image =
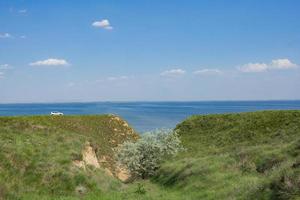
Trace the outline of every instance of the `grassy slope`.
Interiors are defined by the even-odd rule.
[[[107,175],[101,170],[97,170],[90,168],[85,171],[78,169],[72,165],[72,161],[82,157],[81,152],[86,142],[89,142],[96,150],[97,157],[100,158],[104,155],[108,157],[113,157],[113,148],[126,140],[130,140],[136,137],[131,128],[124,126],[124,121],[117,120],[112,116],[104,115],[102,116],[68,116],[58,117],[44,116],[22,117],[0,117],[0,198],[8,198],[15,199],[21,197],[31,199],[35,196],[43,196],[51,198],[56,198],[59,196],[72,197],[76,196],[75,190],[77,186],[82,186],[91,191],[100,195],[114,187],[119,187],[120,183]],[[106,167],[113,167],[113,161],[108,159],[108,162],[103,164]]]
[[[157,183],[173,190],[180,190],[186,199],[299,199],[300,195],[300,111],[267,111],[265,112],[260,112],[237,114],[194,116],[186,120],[177,126],[184,144],[188,149],[174,160],[166,162],[158,175],[154,180]]]
[[[191,117],[177,126],[181,136],[183,143],[187,150],[171,160],[166,160],[157,176],[149,180],[143,180],[128,184],[123,184],[116,180],[107,176],[100,170],[90,169],[86,171],[70,169],[71,161],[79,156],[85,141],[90,141],[98,150],[99,155],[112,155],[111,148],[116,145],[107,141],[118,138],[117,143],[121,142],[125,139],[113,130],[117,127],[122,133],[122,122],[111,122],[110,116],[93,116],[56,118],[44,117],[0,118],[0,198],[5,195],[14,198],[20,196],[26,199],[51,199],[55,198],[68,199],[188,199],[299,199],[300,177],[300,111],[268,111],[251,113],[218,115],[196,116]],[[79,185],[84,185],[88,190],[87,194],[81,197],[73,191]],[[138,184],[142,184],[146,191],[145,195],[136,193]]]

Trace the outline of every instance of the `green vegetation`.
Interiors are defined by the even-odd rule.
[[[127,141],[122,144],[118,150],[116,155],[116,159],[121,165],[126,167],[130,172],[132,178],[139,178],[145,179],[155,175],[157,171],[160,167],[162,162],[168,157],[175,156],[180,151],[184,150],[181,144],[181,142],[176,131],[163,129],[151,132],[144,133],[137,141]]]
[[[51,117],[47,116],[31,117],[0,117],[0,199],[108,199],[173,199],[184,200],[205,199],[287,199],[295,200],[300,199],[300,111],[265,111],[252,113],[193,116],[181,123],[176,127],[186,151],[180,153],[174,158],[166,159],[155,176],[146,180],[138,180],[126,184],[111,176],[101,168],[87,166],[85,170],[74,166],[73,161],[82,159],[82,151],[88,141],[93,148],[99,160],[103,159],[103,155],[107,155],[105,163],[100,162],[101,166],[111,170],[114,175],[116,173],[113,159],[114,149],[124,141],[138,139],[130,128],[126,126],[122,120],[117,120],[112,116],[77,116]]]
[[[110,170],[114,174],[114,164],[113,155],[115,154],[114,149],[120,144],[127,140],[135,140],[137,136],[127,123],[116,116],[105,115],[103,116],[43,116],[21,117],[0,117],[0,199],[16,199],[20,198],[31,199],[42,199],[45,195],[45,199],[54,199],[64,196],[66,199],[82,195],[81,193],[96,193],[101,196],[105,194],[104,192],[120,187],[119,181],[112,177],[102,169],[96,169],[92,166],[87,166],[85,170],[75,166],[73,162],[82,160],[82,152],[88,141],[100,162],[102,158],[101,166]]]
[[[300,150],[300,111],[266,111],[264,112],[199,116],[193,116],[183,122],[177,126],[183,142],[188,150],[172,161],[168,161],[161,170],[159,176],[155,179],[158,183],[167,187],[184,191],[185,195],[185,199],[295,199],[300,197]]]

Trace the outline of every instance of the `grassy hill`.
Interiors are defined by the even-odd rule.
[[[193,116],[181,123],[176,128],[182,136],[183,144],[189,149],[180,155],[174,160],[166,162],[158,175],[155,179],[159,184],[172,189],[181,190],[185,199],[300,199],[300,111],[267,111],[249,113],[199,116]]]
[[[114,149],[125,140],[134,140],[138,137],[131,128],[122,120],[114,116],[75,116],[53,117],[48,116],[26,117],[0,117],[0,199],[150,199],[176,199],[180,200],[219,199],[300,199],[300,111],[266,111],[251,113],[193,116],[176,126],[186,150],[176,157],[166,160],[156,176],[149,180],[138,180],[132,183],[125,184],[110,175],[117,174],[113,159]],[[93,149],[102,168],[87,165],[85,169],[74,166],[74,161],[84,160],[82,153],[87,144]]]
[[[113,157],[115,148],[126,140],[133,140],[137,138],[137,134],[130,128],[126,122],[115,116],[104,115],[102,116],[43,116],[21,117],[0,117],[0,199],[16,199],[20,198],[33,199],[39,199],[42,197],[51,199],[55,199],[59,197],[78,197],[82,193],[102,193],[118,186],[119,182],[110,175],[115,173],[115,169]],[[101,169],[88,165],[84,169],[75,166],[74,161],[82,162],[83,158],[82,151],[85,149],[87,144],[94,153],[99,161]]]

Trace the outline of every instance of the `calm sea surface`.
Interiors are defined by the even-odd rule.
[[[300,110],[300,101],[205,101],[200,102],[107,102],[85,103],[45,103],[23,104],[0,104],[0,116],[32,115],[47,115],[52,111],[59,111],[67,115],[98,114],[117,114],[129,122],[137,131],[142,132],[158,128],[173,128],[175,125],[191,115],[201,114],[224,113],[247,112],[261,110],[287,110],[294,109]]]

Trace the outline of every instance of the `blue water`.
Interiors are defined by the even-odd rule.
[[[189,102],[106,102],[84,103],[51,103],[17,104],[0,104],[0,116],[32,115],[47,115],[52,111],[60,111],[67,115],[96,114],[117,114],[129,122],[137,131],[142,132],[164,127],[167,128],[173,128],[175,125],[191,115],[200,114],[225,113],[245,112],[261,110],[286,110],[295,109],[300,110],[300,100],[298,101],[223,101]]]

